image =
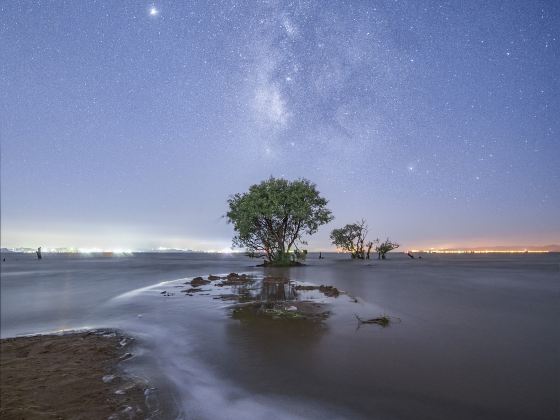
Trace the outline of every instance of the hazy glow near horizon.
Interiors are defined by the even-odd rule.
[[[315,182],[337,218],[309,240],[309,250],[330,250],[329,230],[365,217],[369,222],[371,239],[389,237],[401,244],[401,249],[547,245],[560,242],[560,117],[560,7],[558,2],[476,2],[468,7],[458,3],[408,0],[396,2],[187,2],[158,1],[135,4],[105,0],[82,2],[62,0],[62,4],[11,1],[3,6],[2,92],[1,221],[2,247],[64,247],[114,249],[156,249],[160,247],[206,250],[228,250],[233,232],[223,217],[228,197],[271,175],[289,178],[305,177]]]

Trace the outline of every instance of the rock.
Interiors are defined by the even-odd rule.
[[[210,281],[220,280],[220,277],[219,276],[209,275],[208,278],[209,282]]]
[[[196,287],[210,283],[210,280],[206,280],[201,277],[196,277],[189,283],[194,287]]]
[[[330,297],[338,297],[340,293],[340,292],[336,287],[332,286],[326,286],[322,285],[319,287],[319,291],[323,293],[325,296]]]
[[[240,275],[236,273],[230,273],[225,279],[225,280],[217,284],[215,284],[219,287],[227,286],[232,285],[239,285],[247,283],[250,281],[250,277],[248,275],[244,274]]]
[[[286,311],[296,311],[299,309],[295,306],[290,306],[286,308]]]

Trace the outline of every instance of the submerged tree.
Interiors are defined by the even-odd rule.
[[[233,240],[234,246],[246,248],[249,255],[266,257],[265,263],[277,265],[289,265],[294,259],[289,256],[293,249],[297,249],[298,244],[304,244],[303,235],[311,235],[317,232],[320,226],[329,222],[333,219],[332,213],[326,206],[328,201],[319,194],[316,185],[305,179],[291,181],[271,177],[267,180],[250,187],[248,192],[234,195],[228,200],[229,210],[226,215],[228,222],[233,224],[236,234]]]
[[[370,256],[371,250],[374,244],[378,242],[378,239],[375,240],[377,241],[369,241],[367,244],[366,259],[370,259]]]
[[[365,220],[363,219],[360,221],[352,224],[348,224],[341,228],[333,230],[330,235],[333,244],[339,248],[350,253],[352,259],[360,259],[369,258],[369,254],[373,243],[369,242],[365,244],[366,237],[368,232],[368,227]],[[366,254],[365,245],[368,249]]]
[[[385,255],[389,252],[393,250],[398,248],[400,245],[395,242],[391,242],[388,237],[384,242],[380,243],[376,246],[375,250],[378,254],[378,259],[385,259]]]
[[[330,235],[333,244],[338,248],[350,253],[352,259],[369,259],[372,248],[375,246],[374,250],[378,255],[378,259],[386,259],[385,255],[389,252],[399,247],[399,244],[392,242],[387,238],[384,242],[380,243],[379,239],[366,242],[366,238],[368,233],[368,226],[365,220],[363,219],[360,221],[352,224],[348,224],[341,228],[333,230]]]

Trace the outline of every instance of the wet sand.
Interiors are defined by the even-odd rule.
[[[69,333],[61,335],[45,335],[0,339],[0,419],[94,419],[145,418],[148,412],[145,402],[145,390],[148,386],[141,381],[124,376],[119,364],[130,356],[128,345],[130,340],[114,332],[99,331]]]

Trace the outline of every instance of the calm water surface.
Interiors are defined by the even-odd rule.
[[[560,375],[560,255],[427,255],[418,261],[397,253],[385,261],[356,262],[332,253],[324,261],[311,254],[307,266],[282,270],[255,268],[255,262],[242,256],[209,254],[140,254],[124,257],[106,257],[47,255],[41,262],[25,254],[3,254],[6,260],[1,267],[1,337],[68,329],[96,327],[119,327],[137,338],[136,356],[129,363],[130,370],[155,382],[168,407],[163,417],[218,419],[245,418],[495,419],[553,419],[559,417]],[[331,314],[323,323],[258,320],[239,321],[231,317],[230,304],[207,295],[184,296],[180,291],[184,282],[195,276],[230,272],[283,275],[295,281],[334,285],[348,294],[323,299]],[[385,328],[374,325],[358,326],[355,316],[372,317],[385,314],[401,320]],[[162,291],[172,292],[172,296],[164,297]]]

